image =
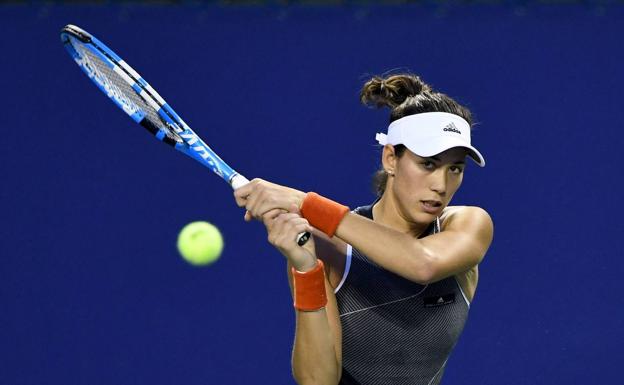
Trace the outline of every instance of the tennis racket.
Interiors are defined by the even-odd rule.
[[[211,170],[236,189],[248,183],[248,179],[234,170],[217,155],[176,113],[154,89],[133,69],[109,48],[91,34],[74,25],[67,25],[61,31],[61,40],[70,55],[94,84],[131,118],[161,141],[194,159]],[[309,231],[298,235],[297,242],[300,246],[306,243],[310,236]]]

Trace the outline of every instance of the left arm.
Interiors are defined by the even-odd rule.
[[[493,223],[487,212],[479,207],[465,207],[457,209],[445,219],[444,231],[418,240],[412,235],[401,232],[353,213],[348,213],[342,220],[336,231],[336,236],[364,253],[373,261],[382,267],[414,282],[426,284],[463,272],[478,264],[483,258],[493,239]],[[293,203],[300,207],[306,193],[255,178],[251,183],[236,190],[234,194],[238,205],[247,209],[253,217],[263,219],[267,216],[275,216],[275,210],[286,210]]]
[[[465,271],[478,264],[483,258],[493,238],[493,223],[486,211],[477,207],[464,207],[457,210],[446,219],[444,231],[416,240],[412,235],[403,233],[377,223],[354,213],[347,214],[338,227],[336,232],[337,236],[366,254],[369,258],[382,267],[412,281],[422,284],[428,284]]]

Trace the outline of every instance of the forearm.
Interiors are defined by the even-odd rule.
[[[292,365],[293,375],[298,384],[303,385],[317,384],[328,385],[339,383],[341,369],[335,346],[335,337],[330,328],[325,308],[317,311],[307,312],[297,311],[296,320],[296,329],[292,359]]]
[[[414,282],[426,284],[432,277],[432,265],[434,257],[421,242],[410,234],[406,234],[374,222],[355,213],[348,213],[342,220],[336,230],[335,235],[366,255],[377,264],[386,269]]]

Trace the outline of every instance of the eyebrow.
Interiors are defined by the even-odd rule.
[[[435,156],[432,156],[424,158],[427,159],[432,159],[439,162],[441,161],[439,157]],[[465,161],[463,160],[458,160],[460,161],[451,162],[454,164],[465,164]]]

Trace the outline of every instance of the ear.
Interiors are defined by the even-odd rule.
[[[382,164],[384,169],[390,174],[394,174],[398,160],[396,155],[395,150],[393,145],[388,144],[384,146],[382,156]]]

